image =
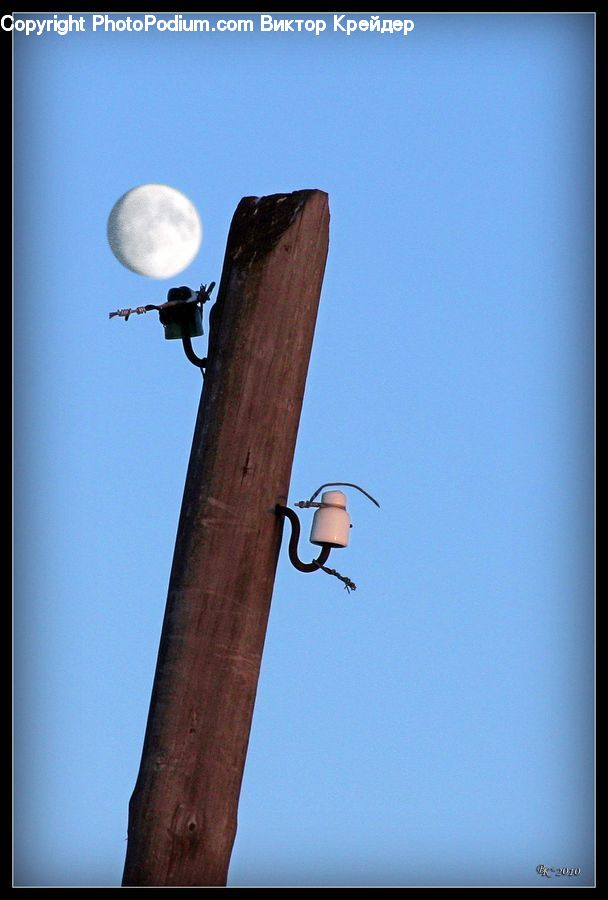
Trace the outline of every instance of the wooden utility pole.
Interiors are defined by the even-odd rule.
[[[181,510],[158,659],[139,774],[129,808],[128,845],[123,881],[126,886],[224,886],[236,831],[238,803],[283,523],[275,514],[275,504],[286,501],[328,245],[329,213],[327,195],[317,189],[257,198],[243,198],[236,210],[231,225],[217,301],[212,311],[206,376],[197,418]]]

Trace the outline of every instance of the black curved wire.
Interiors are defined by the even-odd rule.
[[[331,483],[326,483],[320,486],[313,494],[308,502],[311,503],[325,487],[334,486],[346,486],[355,488],[363,494],[375,504],[380,509],[380,504],[367,492],[362,488],[354,483],[340,482],[333,482]]]
[[[300,535],[300,522],[297,515],[294,511],[287,507],[277,504],[275,508],[276,515],[281,515],[289,520],[291,527],[291,533],[288,547],[290,560],[296,569],[305,573],[317,571],[328,560],[332,547],[327,544],[323,544],[321,551],[317,559],[310,563],[306,563],[300,560],[298,553],[298,546]]]
[[[182,342],[185,354],[189,361],[202,370],[207,364],[207,357],[200,358],[196,354],[193,348],[190,336],[182,336]]]

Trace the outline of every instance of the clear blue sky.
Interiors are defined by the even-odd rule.
[[[565,885],[566,879],[538,877],[536,865],[581,867],[568,884],[590,885],[594,877],[593,635],[594,19],[592,15],[415,15],[410,35],[333,32],[330,14],[325,34],[261,33],[256,15],[254,33],[92,33],[88,15],[86,33],[15,36],[15,883],[19,885],[118,885],[124,860],[128,802],[139,764],[183,486],[201,381],[177,342],[165,342],[156,315],[109,322],[108,310],[163,300],[169,286],[219,279],[229,222],[240,197],[311,188],[328,191],[331,210],[330,249],[291,483],[290,501],[306,498],[324,480],[356,481],[379,498],[381,510],[352,494],[353,541],[335,563],[359,585],[351,596],[328,575],[299,575],[281,552],[240,806],[238,833],[230,870],[230,885]],[[156,281],[131,273],[114,259],[106,242],[106,218],[120,194],[146,181],[168,183],[194,201],[206,229],[200,255],[177,279]]]

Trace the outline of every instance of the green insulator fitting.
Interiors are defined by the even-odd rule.
[[[165,331],[165,339],[181,339],[185,337],[194,337],[201,336],[203,332],[202,315],[200,306],[195,303],[183,303],[161,311],[159,315]]]

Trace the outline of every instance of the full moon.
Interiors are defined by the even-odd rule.
[[[129,190],[114,205],[108,218],[107,234],[110,247],[114,255],[125,267],[138,274],[154,278],[170,278],[185,269],[198,253],[202,239],[202,225],[195,206],[183,193],[169,186],[161,184],[144,184]]]

